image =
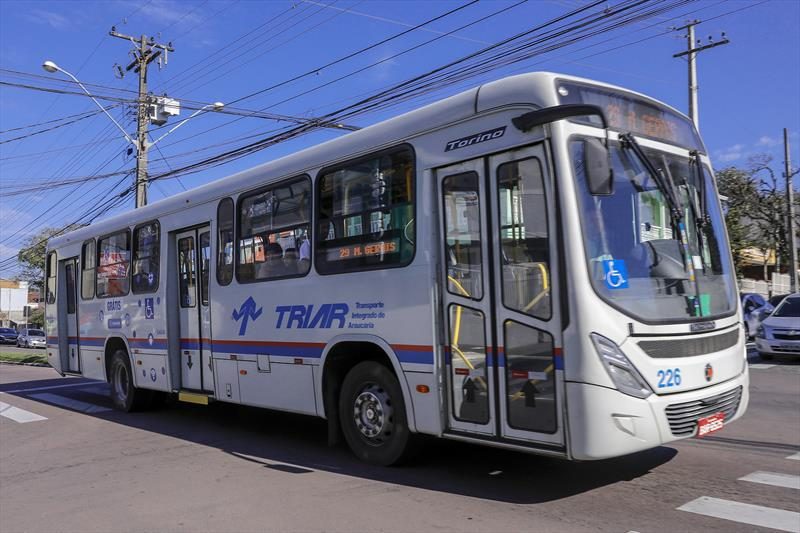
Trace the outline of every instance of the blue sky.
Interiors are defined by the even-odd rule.
[[[220,101],[227,103],[309,71],[313,74],[226,107],[246,114],[257,109],[307,120],[342,107],[357,98],[432,69],[586,4],[588,0],[507,0],[415,1],[324,0],[316,1],[192,0],[27,2],[0,0],[0,82],[75,91],[62,74],[46,74],[40,64],[48,58],[75,75],[98,94],[130,98],[137,85],[135,75],[115,78],[113,65],[127,66],[131,44],[107,35],[112,25],[127,35],[156,35],[161,42],[173,41],[175,51],[161,70],[154,63],[150,69],[150,90],[195,105]],[[396,106],[350,118],[348,124],[364,126],[492,79],[524,71],[547,70],[578,75],[618,84],[647,94],[685,111],[687,107],[687,62],[671,57],[687,45],[680,32],[668,31],[691,18],[700,19],[697,38],[718,38],[724,30],[732,43],[699,54],[700,129],[717,168],[744,164],[753,153],[772,153],[779,168],[782,163],[782,127],[791,129],[792,159],[800,165],[800,0],[700,0],[587,40],[476,76]],[[134,167],[124,139],[106,116],[96,115],[19,140],[12,140],[65,122],[30,126],[97,109],[86,97],[0,85],[0,261],[15,254],[24,239],[44,227],[59,227],[129,186],[131,181],[118,174]],[[192,120],[150,150],[151,174],[178,167],[264,137],[285,124],[263,118],[207,113]],[[342,134],[325,128],[232,162],[177,179],[164,179],[149,187],[150,202]],[[19,184],[46,186],[49,180],[113,175],[60,188],[8,195]],[[315,71],[328,63],[460,7],[456,12],[335,65]],[[115,105],[110,111],[132,134],[136,128],[130,106]],[[453,34],[446,33],[494,13],[498,14]],[[2,268],[1,277],[13,276],[14,266]],[[133,199],[129,199],[114,210],[132,209]],[[608,0],[602,7],[619,5],[623,0]],[[333,81],[360,68],[360,73]]]

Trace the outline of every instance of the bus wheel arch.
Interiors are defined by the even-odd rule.
[[[348,373],[358,364],[365,361],[373,361],[386,367],[398,381],[405,406],[407,426],[411,432],[416,432],[413,406],[410,393],[400,365],[395,353],[386,342],[378,338],[365,338],[361,336],[352,338],[341,338],[329,344],[322,356],[321,364],[322,374],[320,391],[324,410],[323,414],[328,421],[328,432],[329,444],[334,445],[342,439],[339,416],[339,399],[343,382]]]
[[[126,412],[142,410],[148,406],[151,400],[152,391],[139,388],[135,386],[134,366],[129,348],[125,340],[119,337],[112,337],[106,340],[105,349],[105,367],[112,403],[116,409]]]

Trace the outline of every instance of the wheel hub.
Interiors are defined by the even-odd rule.
[[[353,415],[355,424],[362,436],[369,442],[373,444],[380,444],[393,432],[393,409],[391,405],[391,398],[385,390],[376,384],[367,384],[355,398]]]
[[[114,387],[116,395],[123,403],[127,400],[128,392],[129,385],[128,376],[125,367],[122,365],[118,365],[116,369],[116,378],[114,383]]]

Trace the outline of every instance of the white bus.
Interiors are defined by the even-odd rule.
[[[686,437],[703,436],[742,416],[747,406],[749,377],[735,279],[723,218],[707,152],[690,120],[670,107],[618,87],[552,73],[531,73],[494,81],[387,121],[50,240],[46,271],[48,359],[57,372],[108,381],[114,405],[125,411],[145,408],[169,394],[194,403],[221,401],[325,417],[332,443],[342,435],[358,458],[383,465],[399,461],[416,433],[580,460],[619,456]]]

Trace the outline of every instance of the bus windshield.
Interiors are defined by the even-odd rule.
[[[614,175],[613,192],[608,195],[593,195],[589,192],[584,161],[584,140],[574,140],[570,147],[578,192],[585,249],[592,283],[597,293],[609,303],[633,317],[646,322],[672,322],[721,316],[734,312],[736,299],[733,271],[727,249],[723,217],[718,204],[714,182],[709,171],[689,158],[645,148],[642,153],[660,175],[653,177],[641,159],[623,145],[611,142],[610,149]],[[663,184],[671,188],[677,200],[677,210],[671,209]]]

